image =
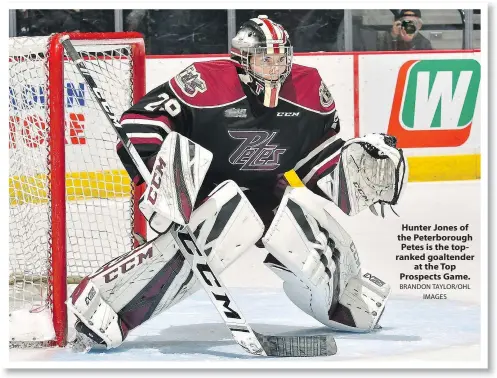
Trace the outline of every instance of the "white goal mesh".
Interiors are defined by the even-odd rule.
[[[61,264],[54,256],[54,248],[63,248],[64,240],[66,245],[64,250],[67,260],[67,282],[75,283],[111,259],[131,249],[133,242],[132,232],[134,219],[132,185],[116,153],[117,137],[73,64],[66,57],[59,63],[54,57],[50,37],[22,37],[9,39],[9,205],[10,210],[9,233],[9,302],[11,317],[10,341],[27,341],[19,338],[38,341],[53,339],[53,334],[33,335],[25,332],[17,333],[14,316],[21,310],[38,313],[44,310],[51,314],[54,307],[54,294],[53,273],[55,264]],[[92,75],[115,114],[119,115],[133,104],[133,44],[124,40],[110,40],[98,38],[85,40],[73,39],[73,43],[84,59]],[[65,210],[58,208],[54,200],[55,192],[65,188]],[[56,173],[53,167],[64,158],[65,174]],[[54,226],[54,219],[59,219],[65,214],[65,227],[61,230]],[[63,136],[63,144],[55,145],[56,127]],[[63,82],[53,84],[59,68],[63,70]],[[55,106],[57,102],[63,103],[63,113]],[[61,242],[57,235],[63,231],[67,232]],[[61,113],[65,126],[60,123]]]

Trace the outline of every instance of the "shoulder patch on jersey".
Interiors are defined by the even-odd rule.
[[[330,92],[320,75],[317,69],[305,66],[294,64],[292,68],[292,72],[283,85],[280,94],[280,98],[308,110],[324,115],[329,114],[335,110],[334,100]]]
[[[319,92],[320,102],[322,106],[326,108],[330,106],[334,101],[333,97],[332,97],[331,93],[324,82],[321,79],[321,83],[319,88]]]
[[[171,78],[168,83],[171,89],[180,101],[190,106],[200,108],[206,108],[219,107],[234,103],[241,100],[245,97],[234,63],[232,61],[220,59],[210,61],[196,62],[189,66],[178,74]]]
[[[207,90],[207,86],[205,82],[202,78],[200,73],[196,69],[193,64],[178,74],[175,78],[178,85],[185,94],[190,97],[193,97],[199,93],[203,93]]]

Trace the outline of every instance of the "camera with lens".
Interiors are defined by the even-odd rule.
[[[405,34],[411,35],[416,33],[417,29],[416,23],[412,20],[407,19],[403,19],[401,22],[401,25],[402,29],[407,33]]]

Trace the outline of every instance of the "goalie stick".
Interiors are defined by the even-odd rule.
[[[172,235],[178,245],[180,250],[201,283],[206,292],[229,329],[235,341],[247,351],[252,354],[264,356],[295,357],[327,356],[336,354],[337,350],[336,344],[332,335],[318,335],[288,336],[264,335],[254,331],[246,321],[231,295],[218,276],[209,267],[205,253],[197,245],[196,240],[188,225],[173,224],[171,230]],[[71,43],[70,39],[67,35],[60,38],[60,41],[68,55],[89,87],[90,91],[97,102],[128,153],[147,186],[151,180],[151,174],[132,143],[125,134],[121,135],[118,131],[121,127],[114,113],[91,75],[82,58]]]

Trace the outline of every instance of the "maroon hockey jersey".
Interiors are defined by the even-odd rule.
[[[192,64],[176,76],[151,91],[121,116],[122,130],[136,147],[140,155],[151,169],[155,156],[168,133],[173,130],[189,138],[213,153],[213,160],[203,186],[208,190],[226,179],[234,180],[240,186],[254,191],[274,189],[282,174],[293,168],[310,189],[316,190],[315,182],[338,160],[338,151],[344,142],[334,137],[340,130],[339,120],[333,98],[316,69],[294,64],[291,73],[282,86],[279,94],[278,105],[274,108],[268,108],[259,103],[256,97],[240,79],[241,70],[233,60],[215,60]],[[141,182],[140,178],[124,148],[118,143],[117,151],[128,172],[135,182]]]

